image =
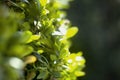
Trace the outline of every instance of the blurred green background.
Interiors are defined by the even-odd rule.
[[[67,10],[68,18],[69,19],[71,20],[72,24],[78,26],[79,28],[79,33],[72,39],[74,45],[72,45],[71,50],[72,51],[76,51],[76,52],[80,50],[84,52],[84,56],[86,59],[87,63],[86,64],[86,68],[83,70],[86,72],[86,76],[78,79],[81,80],[120,80],[120,0],[73,0],[75,1],[71,2],[69,10]]]

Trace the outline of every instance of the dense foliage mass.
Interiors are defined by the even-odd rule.
[[[78,32],[78,28],[76,27],[72,27],[70,23],[66,18],[66,14],[64,10],[68,7],[68,0],[1,0],[0,5],[0,80],[76,80],[78,76],[82,76],[85,74],[82,70],[84,66],[85,61],[83,57],[82,56],[82,52],[74,53],[70,53],[69,49],[71,44],[70,39],[71,38]]]

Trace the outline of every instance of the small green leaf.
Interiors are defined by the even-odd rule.
[[[39,0],[41,5],[41,6],[45,6],[47,4],[47,0]]]
[[[40,73],[37,77],[37,79],[46,79],[48,75],[48,71],[40,71]]]
[[[52,60],[56,60],[58,58],[54,55],[50,55],[50,59]]]
[[[31,36],[32,36],[32,32],[28,31],[26,31],[22,33],[21,38],[22,43],[23,42],[27,42],[27,39],[28,41]]]
[[[49,10],[45,9],[42,10],[42,15],[45,15],[49,13]]]
[[[37,51],[40,55],[41,54],[45,51],[41,49]]]
[[[59,59],[60,58],[64,58],[71,53],[69,51],[67,48],[63,48],[60,53]]]
[[[83,76],[85,75],[85,72],[79,71],[75,71],[74,75],[75,74],[77,77],[80,76],[78,77]]]
[[[69,28],[66,34],[66,37],[69,38],[74,37],[72,36],[76,35],[77,31],[78,33],[78,28],[76,27],[73,27]]]
[[[26,42],[28,43],[33,42],[31,41],[38,40],[40,37],[40,35],[32,35],[28,41]]]
[[[61,77],[61,73],[56,71],[53,73],[53,76],[56,78],[60,78]]]

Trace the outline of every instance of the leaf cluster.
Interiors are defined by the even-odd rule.
[[[1,75],[0,80],[52,80],[76,80],[78,76],[83,76],[85,73],[81,70],[84,68],[85,60],[82,56],[82,52],[75,53],[71,53],[69,50],[71,44],[70,39],[71,38],[78,32],[78,28],[71,25],[70,21],[66,19],[66,14],[64,10],[65,9],[69,7],[68,4],[69,0],[2,0],[0,3],[1,7],[0,8],[0,38],[0,70],[1,68],[0,75]],[[6,75],[2,75],[4,71]]]

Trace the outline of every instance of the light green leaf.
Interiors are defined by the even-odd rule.
[[[21,45],[15,45],[11,47],[9,51],[8,49],[8,55],[20,57],[23,57],[29,54],[33,51],[33,48],[31,46]]]
[[[79,71],[75,71],[74,75],[75,74],[77,77],[80,76],[78,77],[83,76],[85,75],[85,72]]]
[[[60,53],[59,59],[60,58],[64,58],[71,53],[69,52],[68,48],[63,48]]]
[[[22,33],[21,38],[21,42],[27,42],[27,39],[28,41],[31,36],[32,36],[32,32],[28,31],[26,31]]]
[[[72,27],[68,29],[66,35],[67,38],[70,38],[74,36],[74,34],[75,36],[78,31],[78,28],[76,27]]]
[[[33,42],[31,41],[38,40],[40,37],[40,35],[32,35],[28,41],[26,42],[28,43]]]
[[[45,9],[42,10],[42,15],[45,15],[49,13],[49,10]]]
[[[47,4],[47,0],[39,0],[41,5],[41,6],[45,6]]]
[[[52,60],[56,60],[58,58],[54,55],[50,55],[50,59]]]

